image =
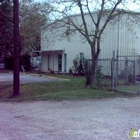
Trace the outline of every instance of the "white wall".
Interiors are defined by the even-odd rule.
[[[108,25],[104,32],[102,36],[101,43],[101,51],[99,57],[100,58],[111,58],[113,50],[117,51],[118,48],[119,50],[119,54],[122,55],[133,55],[135,50],[135,54],[140,54],[140,46],[139,48],[140,40],[140,25],[132,22],[132,20],[135,21],[131,15],[125,14],[119,18],[120,22],[116,19],[109,24]],[[43,27],[42,29],[41,38],[41,50],[45,51],[50,50],[60,50],[64,49],[63,55],[65,52],[67,55],[67,72],[69,69],[73,64],[73,60],[75,57],[81,53],[84,53],[85,58],[90,59],[91,57],[91,52],[89,44],[86,41],[81,35],[81,34],[77,32],[77,33],[71,35],[69,40],[63,37],[61,33],[67,28],[63,27],[62,28],[62,29],[59,28],[52,30],[51,26],[47,27]],[[75,22],[80,25],[81,16],[74,17],[73,15],[74,22]],[[89,15],[86,15],[86,21],[88,24],[91,29],[92,25],[90,21]],[[46,57],[44,52],[43,57],[43,65],[46,63]],[[55,69],[57,69],[57,58],[55,61]],[[64,65],[62,65],[62,71],[64,71]],[[43,70],[45,70],[46,66],[42,66]],[[61,62],[64,62],[63,58]]]

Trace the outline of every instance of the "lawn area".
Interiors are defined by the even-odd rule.
[[[134,85],[124,85],[118,86],[118,90],[126,91],[133,92],[137,93],[140,92],[140,85],[136,84]]]
[[[0,86],[0,101],[18,101],[37,100],[83,100],[88,99],[101,98],[123,96],[132,96],[129,94],[130,95],[127,94],[113,91],[101,90],[97,90],[93,89],[90,87],[85,87],[85,81],[86,81],[85,77],[81,77],[68,75],[63,75],[57,74],[59,75],[50,75],[52,76],[60,78],[70,79],[70,81],[52,82],[33,83],[27,84],[21,84],[20,89],[20,94],[18,97],[14,98],[9,98],[12,94],[12,87],[13,87],[12,83],[1,83]]]

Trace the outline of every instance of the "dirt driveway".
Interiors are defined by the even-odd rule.
[[[130,132],[130,128],[134,128],[137,132],[140,128],[140,97],[135,98],[125,98],[105,99],[85,101],[63,101],[59,102],[51,101],[41,102],[43,101],[35,102],[11,103],[0,103],[0,140],[129,140],[128,135]]]

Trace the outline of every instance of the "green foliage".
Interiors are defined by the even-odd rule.
[[[25,71],[29,71],[30,69],[31,64],[30,61],[30,55],[26,54],[24,54],[20,56],[20,70],[22,65],[23,66],[25,70]],[[12,56],[9,56],[4,58],[5,68],[8,70],[13,70],[14,60]]]
[[[13,64],[14,60],[12,56],[9,56],[4,58],[5,68],[8,70],[13,70]]]
[[[96,69],[95,83],[94,84],[96,88],[99,88],[103,86],[102,81],[103,79],[102,66],[98,66]],[[86,71],[86,86],[89,85],[93,84],[91,83],[92,73],[92,66],[91,61],[87,61],[86,66],[87,70]]]
[[[98,66],[96,70],[96,72],[95,83],[98,88],[102,86],[102,80],[103,76],[102,69],[101,70],[102,66]]]
[[[24,67],[25,71],[30,71],[31,66],[30,59],[30,55],[28,54],[23,54],[22,56],[21,54],[20,61],[20,65]]]
[[[73,72],[72,68],[69,69],[69,74],[72,74]]]
[[[77,54],[77,56],[73,61],[73,67],[74,73],[78,73],[79,61],[79,56]]]
[[[50,9],[50,5],[47,3],[43,3],[35,2],[32,0],[23,0],[21,1],[20,2],[20,18],[21,16],[20,23],[20,29],[21,47],[22,47],[21,49],[23,53],[30,52],[32,50],[40,50],[40,27],[41,27],[47,23],[49,11]]]
[[[77,73],[79,75],[85,75],[86,73],[86,59],[85,58],[81,59],[80,60],[78,54],[77,56],[73,61],[73,67],[70,69],[74,69],[73,70],[75,74]]]
[[[13,18],[12,11],[13,13],[12,5],[12,1],[8,0],[1,0],[0,3],[0,55],[6,55],[8,53],[12,54],[13,52]]]
[[[84,57],[83,60],[81,58],[79,61],[78,74],[81,75],[85,75],[86,71],[86,59]]]

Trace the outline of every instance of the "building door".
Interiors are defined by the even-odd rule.
[[[58,54],[58,71],[62,71],[62,54]]]
[[[67,54],[64,54],[64,72],[68,71],[67,70]]]
[[[50,70],[50,56],[48,54],[48,70]]]

